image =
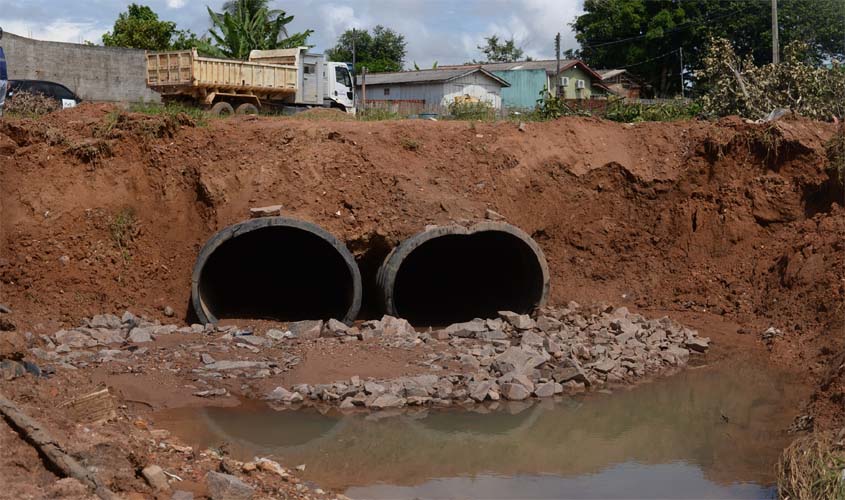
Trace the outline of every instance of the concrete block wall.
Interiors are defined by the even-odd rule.
[[[146,71],[144,50],[111,48],[68,43],[33,40],[6,32],[0,42],[5,51],[10,79],[30,79],[54,81],[65,85],[86,101],[124,102],[160,102],[160,96],[146,87]]]

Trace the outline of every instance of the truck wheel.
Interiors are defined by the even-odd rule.
[[[209,111],[210,114],[214,116],[224,117],[234,114],[234,110],[231,104],[224,102],[218,102],[213,105]]]
[[[249,103],[244,103],[239,105],[236,109],[236,114],[241,115],[257,115],[259,111],[257,107],[253,104]]]

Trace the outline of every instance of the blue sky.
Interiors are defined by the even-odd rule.
[[[556,32],[561,31],[563,49],[577,47],[569,24],[581,11],[583,0],[467,0],[461,1],[435,0],[276,0],[271,2],[275,8],[280,8],[296,16],[290,28],[294,31],[310,28],[316,30],[310,41],[319,52],[333,45],[338,35],[348,28],[369,28],[377,24],[383,24],[404,34],[408,43],[406,65],[411,66],[415,60],[421,67],[430,66],[435,60],[442,64],[462,63],[481,56],[476,48],[484,37],[494,33],[507,38],[514,37],[530,56],[537,58],[554,58],[553,38]],[[9,32],[44,40],[79,42],[86,40],[98,42],[104,32],[110,30],[116,17],[131,2],[120,0],[0,0],[0,27]],[[197,33],[205,33],[209,27],[206,5],[218,10],[224,0],[135,0],[153,8],[162,19],[175,21],[180,28],[188,28]]]

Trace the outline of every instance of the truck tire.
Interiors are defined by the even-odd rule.
[[[236,108],[235,113],[239,115],[258,115],[259,111],[257,107],[253,104],[249,103],[242,103]]]
[[[231,104],[221,101],[213,105],[209,111],[210,114],[214,116],[224,117],[234,114],[234,110]]]

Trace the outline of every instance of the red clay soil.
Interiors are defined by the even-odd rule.
[[[489,207],[532,235],[545,252],[552,275],[553,303],[604,301],[645,310],[694,311],[723,315],[742,326],[737,334],[758,337],[770,325],[784,331],[771,345],[773,359],[801,366],[818,381],[842,349],[845,309],[845,218],[841,192],[825,172],[824,144],[837,132],[834,125],[799,119],[752,125],[734,117],[712,122],[620,124],[589,118],[567,118],[552,122],[527,124],[524,133],[511,123],[405,121],[361,122],[235,116],[197,127],[185,115],[173,118],[122,113],[103,105],[86,105],[38,120],[10,119],[0,122],[0,298],[15,311],[7,316],[22,329],[43,334],[97,313],[130,310],[156,317],[167,304],[188,319],[190,271],[200,247],[215,231],[248,217],[249,207],[282,204],[284,214],[315,222],[345,241],[359,260],[366,280],[394,244],[429,225],[481,219]],[[813,408],[823,425],[842,419],[842,389],[836,370]]]

